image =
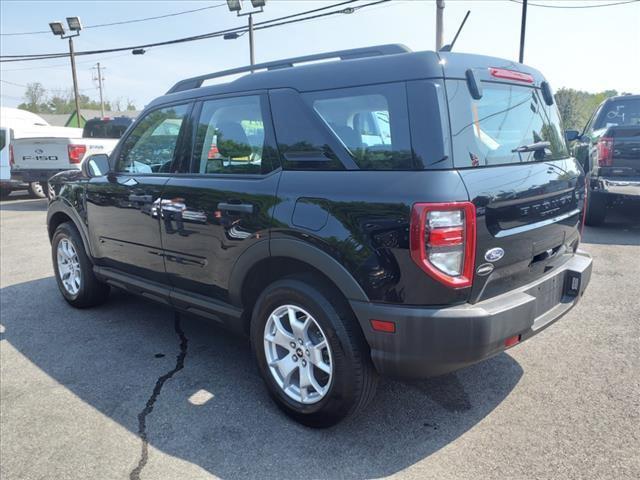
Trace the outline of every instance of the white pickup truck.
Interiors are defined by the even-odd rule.
[[[92,154],[111,154],[119,139],[83,138],[79,134],[78,137],[46,137],[14,139],[13,144],[13,163],[11,167],[11,174],[12,178],[26,183],[39,182],[43,185],[54,175],[62,171],[80,169],[83,160]]]

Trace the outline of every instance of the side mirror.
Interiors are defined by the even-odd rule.
[[[82,164],[82,171],[85,177],[92,178],[106,175],[110,171],[109,159],[108,155],[104,154],[96,154],[88,157]]]
[[[571,142],[577,140],[581,138],[580,132],[576,130],[565,130],[565,137],[567,142]]]

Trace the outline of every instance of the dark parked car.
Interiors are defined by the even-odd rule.
[[[105,300],[112,285],[214,321],[249,336],[265,384],[279,406],[297,420],[311,426],[327,426],[364,407],[373,396],[378,374],[414,378],[446,373],[491,357],[539,332],[573,308],[589,283],[592,259],[578,249],[585,201],[585,176],[577,161],[569,156],[549,85],[537,70],[502,59],[456,53],[412,52],[397,44],[284,60],[180,81],[166,95],[150,103],[110,156],[92,156],[81,171],[58,175],[52,180],[57,196],[49,205],[48,222],[56,278],[63,296],[73,307],[91,307]],[[222,85],[202,86],[204,80],[253,70],[257,72]],[[303,63],[333,58],[341,61]]]
[[[124,116],[117,117],[103,117],[87,120],[83,128],[83,138],[106,138],[119,139],[133,122],[132,118]]]
[[[608,209],[624,202],[637,202],[640,207],[640,95],[625,95],[606,99],[597,109],[581,134],[577,131],[567,131],[567,140],[577,140],[572,148],[574,156],[582,165],[587,174],[589,188],[586,221],[587,225],[601,225],[605,220]]]

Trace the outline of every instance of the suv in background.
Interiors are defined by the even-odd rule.
[[[636,201],[640,206],[640,95],[625,95],[608,98],[597,108],[581,135],[576,131],[567,131],[567,140],[577,140],[572,148],[573,154],[588,174],[588,184],[589,188],[586,221],[588,225],[599,225],[604,222],[609,208],[625,201]]]
[[[592,259],[578,249],[585,202],[585,176],[578,163],[568,153],[551,90],[539,71],[504,59],[455,53],[412,52],[397,44],[282,60],[183,80],[146,108],[110,155],[91,156],[80,171],[57,175],[50,181],[57,194],[49,206],[48,224],[55,275],[62,295],[71,305],[84,309],[105,301],[110,287],[119,287],[248,335],[269,394],[286,413],[306,425],[326,427],[365,407],[374,394],[378,374],[416,379],[447,373],[498,354],[540,332],[570,310],[582,295],[590,279]],[[224,85],[202,86],[205,80],[256,70]]]

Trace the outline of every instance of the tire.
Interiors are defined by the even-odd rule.
[[[28,191],[31,197],[36,198],[47,198],[48,185],[47,182],[31,182],[28,187]]]
[[[607,199],[601,195],[595,194],[590,192],[587,203],[587,210],[585,218],[585,224],[591,226],[598,226],[604,223],[606,217]]]
[[[261,374],[270,394],[280,408],[293,419],[307,426],[318,428],[326,428],[363,409],[374,396],[378,377],[371,361],[368,346],[357,322],[347,303],[341,297],[340,292],[310,275],[288,277],[274,282],[263,291],[257,301],[252,315],[250,333],[252,348]],[[310,327],[303,344],[294,348],[289,341],[297,338],[284,337],[289,344],[285,349],[279,345],[276,349],[285,361],[293,358],[298,350],[299,356],[292,373],[289,394],[281,384],[279,373],[273,373],[266,357],[270,354],[273,361],[272,348],[265,339],[265,335],[274,331],[265,329],[274,323],[271,319],[281,310],[290,307],[296,310],[302,321],[310,315],[319,332]],[[314,386],[305,389],[307,398],[302,400],[301,376],[306,357],[306,364],[313,372],[317,385],[326,389],[322,395]],[[306,348],[313,337],[320,345],[323,338],[330,347],[322,352],[322,360],[318,363],[317,348]],[[320,363],[331,366],[330,376],[315,366]],[[281,319],[286,331],[289,315],[285,313]],[[289,323],[288,334],[294,332]]]
[[[0,189],[0,199],[4,200],[8,198],[9,198],[10,195],[12,191],[13,190],[1,188],[3,189]]]
[[[77,308],[87,308],[99,305],[106,301],[110,290],[109,286],[98,280],[93,271],[93,266],[84,249],[84,245],[79,233],[73,224],[66,222],[59,225],[55,231],[52,240],[52,257],[55,276],[59,288],[66,301],[71,305]],[[64,277],[70,279],[72,275],[68,271],[73,267],[74,275],[77,271],[78,282],[65,282]],[[60,243],[64,243],[61,248],[64,252],[59,252]],[[61,268],[64,269],[61,276]],[[65,258],[69,261],[64,263]],[[71,289],[69,283],[73,284]]]

